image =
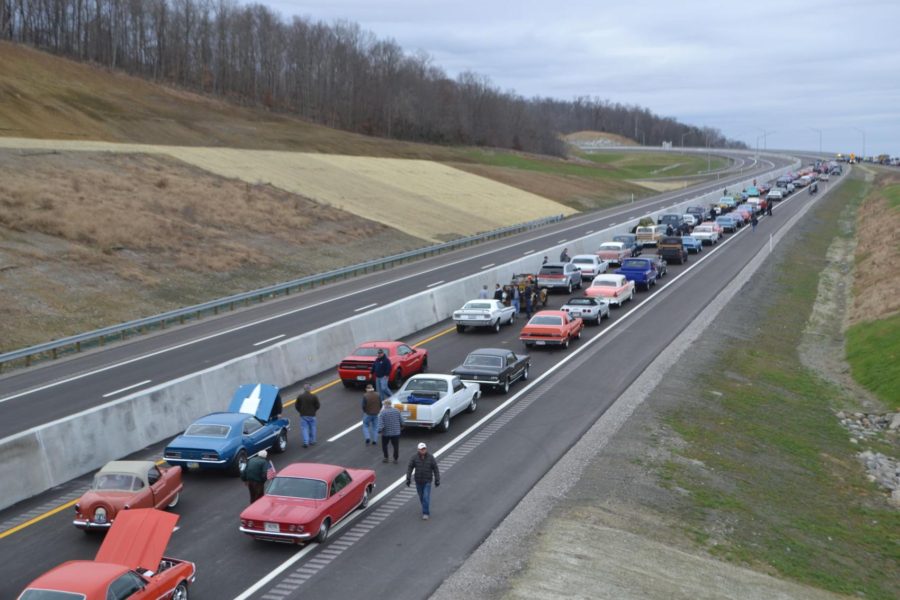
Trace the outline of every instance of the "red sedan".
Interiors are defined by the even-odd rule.
[[[312,540],[320,543],[325,541],[331,528],[358,508],[362,509],[367,506],[375,485],[375,471],[367,469],[353,469],[332,465],[308,463],[294,463],[281,470],[269,484],[263,497],[252,504],[241,513],[239,530],[257,540],[291,543],[301,543]]]
[[[404,378],[424,371],[427,367],[428,354],[426,349],[414,348],[402,342],[394,341],[372,341],[361,344],[351,355],[346,357],[339,363],[338,374],[343,383],[347,387],[373,382],[371,370],[379,349],[383,350],[391,363],[391,370],[390,381],[392,386],[396,388],[400,386]]]
[[[19,596],[18,600],[42,600],[52,598],[76,598],[82,600],[106,600],[110,598],[128,598],[132,600],[187,600],[188,586],[194,581],[196,569],[194,563],[162,556],[178,519],[177,515],[153,509],[135,509],[121,512],[107,533],[94,561],[69,561],[49,571],[32,582]]]

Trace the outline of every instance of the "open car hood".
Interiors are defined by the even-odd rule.
[[[95,561],[122,565],[133,570],[141,568],[156,572],[179,517],[174,514],[154,509],[136,509],[119,511],[96,556]]]
[[[258,384],[246,384],[239,387],[234,394],[227,412],[248,414],[255,416],[264,423],[268,421],[272,411],[279,388],[273,385],[257,383]]]

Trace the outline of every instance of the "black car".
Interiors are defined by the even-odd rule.
[[[527,380],[530,367],[530,356],[526,354],[518,354],[508,349],[490,348],[482,348],[471,352],[466,358],[463,364],[450,371],[464,381],[478,383],[482,388],[489,387],[501,390],[504,394],[508,392],[511,384],[519,379]]]
[[[640,255],[642,251],[642,247],[637,244],[637,239],[635,234],[623,234],[614,236],[612,241],[623,243],[630,254],[633,257]]]

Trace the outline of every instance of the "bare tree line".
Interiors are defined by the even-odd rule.
[[[692,127],[654,114],[645,108],[584,97],[569,101],[538,97],[527,99],[512,92],[501,92],[488,78],[468,71],[452,79],[424,53],[406,53],[394,40],[381,40],[350,21],[327,24],[294,17],[289,22],[262,4],[241,5],[233,0],[0,0],[0,38],[25,43],[54,53],[192,89],[240,103],[295,114],[328,126],[369,135],[432,143],[499,147],[555,155],[566,154],[559,134],[589,129],[616,133],[653,146],[667,140],[688,145],[735,146],[715,129]]]

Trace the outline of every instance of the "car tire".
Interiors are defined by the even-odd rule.
[[[288,444],[287,431],[283,429],[279,431],[279,432],[275,442],[272,447],[271,450],[278,454],[285,452]]]
[[[241,449],[234,458],[231,464],[231,474],[234,476],[240,476],[243,471],[246,467],[247,461],[248,460],[246,451],[243,449]]]
[[[443,433],[448,431],[450,426],[450,414],[447,410],[444,414],[440,422],[436,428],[439,432]],[[473,398],[470,407],[474,404],[475,400],[473,396]]]
[[[526,366],[522,374],[522,379],[523,381],[527,381],[529,377],[529,366]]]
[[[573,287],[571,281],[570,281],[567,286],[567,293],[570,294],[572,293],[573,289]]]
[[[469,405],[466,407],[465,412],[470,413],[474,413],[477,409],[477,399],[473,394],[472,400],[471,400]],[[449,420],[448,422],[448,428],[449,426]]]
[[[420,373],[424,373],[427,371],[428,367],[428,361],[427,356],[423,358],[423,361],[420,369]]]
[[[563,343],[563,348],[568,350],[570,342],[570,339],[567,337]]]
[[[507,376],[504,381],[504,383],[501,389],[502,393],[504,394],[508,394],[510,389],[510,378],[511,377]]]
[[[582,329],[578,331],[575,336],[575,339],[580,340],[582,336],[583,329]]]
[[[399,389],[403,382],[403,376],[402,369],[398,368],[395,373],[395,375],[391,382],[391,386],[395,389]]]
[[[493,329],[495,333],[500,333],[501,327],[500,319],[498,318],[496,322],[493,325]]]
[[[634,288],[632,288],[630,295],[628,299],[630,301],[632,301],[634,298]]]
[[[369,504],[370,496],[372,489],[370,485],[365,488],[360,504],[358,506],[358,510],[363,510],[367,508]]]
[[[330,528],[330,520],[327,518],[322,521],[320,526],[319,531],[314,540],[316,542],[320,544],[324,543],[328,536]]]
[[[186,581],[182,581],[176,587],[172,594],[172,600],[188,600],[188,589]]]
[[[515,311],[512,312],[514,313],[512,313],[508,323],[509,325],[513,325],[515,323],[517,315]]]
[[[463,333],[465,330],[465,326],[460,324],[457,324],[456,327],[458,333]]]
[[[178,504],[180,499],[180,492],[178,492],[166,507],[169,509],[175,508]]]

